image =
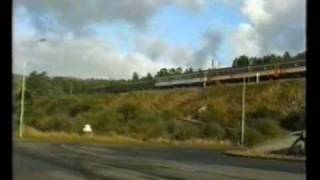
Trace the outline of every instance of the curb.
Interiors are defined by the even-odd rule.
[[[230,151],[227,151],[223,152],[223,154],[231,156],[234,156],[248,158],[264,159],[273,160],[277,160],[290,161],[305,162],[306,160],[306,158],[302,157],[286,156],[282,155],[266,154],[260,153],[254,154],[250,154],[250,152]]]

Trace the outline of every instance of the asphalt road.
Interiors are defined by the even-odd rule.
[[[198,179],[216,179],[220,180],[243,179],[261,179],[274,180],[278,179],[285,180],[305,179],[305,164],[301,162],[295,162],[255,159],[227,156],[217,151],[174,148],[144,147],[89,146],[56,144],[28,142],[16,142],[14,149],[14,179],[19,180],[66,179],[70,180],[95,179],[122,179],[126,180],[151,179],[167,179],[171,180]]]

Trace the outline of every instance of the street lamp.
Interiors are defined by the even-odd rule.
[[[240,142],[243,147],[244,145],[245,125],[245,100],[246,84],[246,77],[244,77],[243,80],[242,98],[242,112],[241,127],[241,142]]]
[[[21,109],[19,123],[19,137],[22,138],[23,138],[23,128],[24,112],[24,101],[25,97],[26,81],[26,72],[27,62],[24,62],[23,67],[23,73],[22,84],[21,95],[21,99],[20,103]],[[45,40],[47,39],[43,38],[36,42],[42,42],[47,41]]]
[[[23,136],[23,125],[24,109],[24,104],[25,88],[25,78],[26,74],[25,76],[26,70],[25,72],[26,66],[26,62],[24,62],[23,71],[22,86],[21,95],[21,99],[20,106],[21,104],[20,120],[19,125],[20,123],[19,130],[19,137],[22,138]]]

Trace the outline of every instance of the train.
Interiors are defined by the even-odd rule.
[[[238,82],[243,80],[243,78],[252,79],[266,80],[283,78],[292,77],[303,77],[306,71],[305,60],[291,60],[289,61],[280,61],[280,62],[263,65],[258,65],[242,67],[231,67],[216,69],[212,69],[200,71],[194,73],[172,76],[156,78],[155,87],[175,87],[179,86],[200,85],[207,86],[205,85],[220,83],[227,83]]]
[[[258,82],[261,81],[277,79],[288,78],[304,77],[306,71],[305,60],[303,59],[301,60],[296,60],[284,61],[262,65],[257,65],[242,67],[230,67],[224,68],[203,70],[195,72],[178,75],[167,76],[161,77],[157,77],[151,80],[143,81],[132,83],[128,83],[105,87],[97,88],[90,92],[124,92],[140,90],[156,89],[160,89],[180,87],[201,86],[205,87],[208,85],[223,83],[233,83],[243,81],[244,78],[250,80],[252,79]]]

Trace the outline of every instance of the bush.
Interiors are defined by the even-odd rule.
[[[250,127],[246,127],[244,138],[244,141],[245,145],[250,146],[252,146],[257,144],[263,141],[264,139],[263,135],[258,131],[255,129]]]
[[[44,101],[40,103],[35,107],[33,108],[39,109],[43,109],[47,115],[53,115],[57,113],[66,112],[74,102],[72,99],[66,97],[64,98],[60,98],[54,99],[50,101],[51,100]],[[43,106],[45,107],[40,107]]]
[[[201,137],[204,138],[208,138],[219,139],[219,140],[224,138],[225,136],[225,129],[219,124],[215,122],[211,122],[207,124],[206,124],[201,127]]]
[[[248,126],[249,126],[255,129],[261,133],[263,135],[267,137],[276,137],[284,133],[283,129],[282,129],[276,121],[264,118],[259,118],[261,119],[248,119],[247,122]]]
[[[175,109],[165,109],[160,112],[160,116],[164,119],[172,120],[174,119],[178,119],[183,117],[183,115],[179,110]]]
[[[271,117],[269,118],[276,117],[277,117],[277,112],[273,111],[274,110],[267,108],[269,107],[262,105],[258,105],[260,106],[257,106],[253,112],[248,112],[247,117],[250,118],[254,119],[259,118],[264,118]]]
[[[234,143],[239,143],[240,141],[240,127],[236,128],[238,127],[227,127],[225,130],[225,134],[224,139],[227,139]]]
[[[124,117],[124,121],[127,122],[131,119],[133,119],[138,113],[137,114],[138,109],[137,105],[133,103],[127,102],[123,104],[118,108],[118,112],[122,114]]]
[[[124,125],[121,122],[122,116],[114,110],[110,109],[103,109],[105,110],[98,111],[94,111],[81,114],[75,118],[73,123],[74,131],[80,133],[82,133],[82,128],[83,128],[85,124],[90,124],[94,133],[99,134],[106,134],[113,131],[115,132]]]
[[[187,139],[199,137],[200,133],[199,127],[195,127],[197,126],[193,124],[188,124],[176,123],[174,129],[174,131],[172,135],[173,139],[178,140],[187,140]]]
[[[258,129],[262,134],[267,136],[268,137],[276,137],[283,134],[284,132],[282,128],[281,130],[281,128],[277,122],[270,120],[268,121],[263,121],[259,127],[258,128]]]
[[[89,104],[79,103],[74,105],[70,108],[69,113],[69,115],[72,117],[74,117],[80,113],[83,113],[89,111],[90,109],[91,108]]]
[[[152,138],[162,137],[167,136],[166,126],[164,121],[158,116],[152,113],[144,113],[142,114],[141,114],[137,117],[129,122],[130,130],[130,132],[135,134],[136,138],[143,140],[146,140]]]
[[[280,121],[282,127],[288,130],[294,131],[303,129],[305,126],[305,113],[302,111],[300,112],[296,111],[295,111],[290,113]]]
[[[36,128],[43,131],[61,131],[70,132],[71,130],[71,123],[67,116],[66,116],[63,114],[59,114],[59,115],[43,117],[43,118],[38,120],[35,124],[35,128]]]

